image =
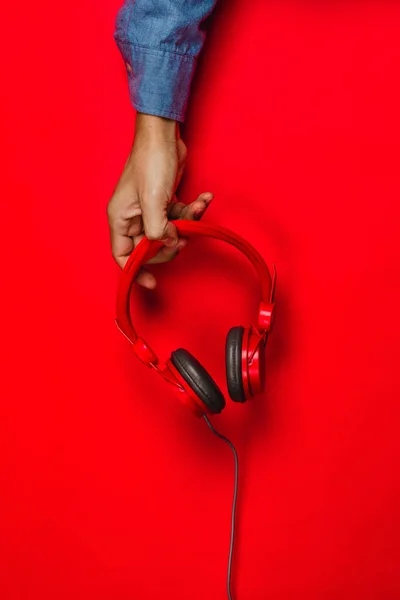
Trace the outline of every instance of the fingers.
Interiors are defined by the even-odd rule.
[[[166,246],[171,247],[176,246],[178,239],[176,227],[168,219],[167,211],[168,203],[168,198],[167,194],[161,191],[153,194],[146,194],[141,200],[141,205],[144,230],[147,237],[151,240],[159,240],[165,243]]]
[[[171,204],[169,210],[169,217],[173,219],[200,220],[210,204],[213,198],[213,193],[201,193],[198,198],[189,205],[177,201]],[[155,257],[148,262],[150,263],[162,263],[167,262],[175,258],[180,251],[187,245],[187,238],[179,238],[177,245],[174,247],[162,247]]]
[[[187,206],[187,205],[182,202],[178,201],[176,196],[175,195],[173,200],[170,204],[168,208],[168,215],[169,219],[174,219],[176,220],[181,218],[181,215]]]
[[[129,227],[128,231],[128,235],[132,237],[139,235],[143,230],[143,221],[141,215],[141,214],[132,218]]]
[[[178,242],[178,233],[176,227],[171,221],[167,221],[167,226],[165,230],[165,234],[163,238],[160,238],[164,243],[166,247],[171,248],[177,247],[176,246]]]
[[[114,259],[120,268],[124,268],[127,261],[134,248],[134,245],[132,237],[119,234],[111,231],[111,236],[112,254]]]
[[[188,205],[181,202],[176,202],[170,205],[169,216],[172,219],[199,220],[201,219],[211,202],[213,198],[213,194],[209,192],[200,194],[195,201]]]
[[[147,289],[154,289],[156,286],[156,280],[153,274],[143,267],[139,271],[135,279],[138,284]],[[144,238],[144,233],[140,233],[132,238],[132,247],[129,255],[133,250],[140,242]],[[129,257],[124,257],[124,266],[127,261]]]
[[[162,221],[158,228],[150,229],[150,234],[146,234],[149,239],[161,239],[165,245],[148,263],[164,263],[174,259],[187,244],[187,239],[178,237],[175,225],[169,219],[200,220],[213,199],[213,193],[207,192],[199,195],[197,199],[189,205],[176,201],[170,204],[167,213],[165,209],[166,225]],[[147,205],[144,210],[136,206],[129,214],[129,219],[117,219],[110,223],[111,241],[113,256],[119,266],[124,267],[131,253],[144,236],[143,229]],[[156,285],[156,279],[150,272],[143,268],[138,273],[136,280],[139,285],[148,289],[153,289]],[[153,220],[152,225],[157,224],[157,220]]]
[[[193,202],[185,207],[181,214],[181,219],[190,220],[200,220],[203,216],[205,212],[210,204],[213,198],[213,194],[209,192],[200,194],[198,198]]]
[[[186,238],[180,238],[176,246],[171,248],[166,246],[162,247],[156,255],[150,260],[149,260],[147,264],[156,264],[168,262],[176,257],[182,249],[186,246],[187,242]]]
[[[143,287],[147,289],[154,289],[156,286],[156,280],[153,274],[152,274],[144,268],[141,268],[136,278],[136,282]]]
[[[179,252],[186,246],[187,240],[183,238],[180,238],[176,246],[170,247],[165,246],[161,248],[153,258],[149,260],[146,264],[164,263],[169,261],[176,257]],[[144,232],[142,234],[135,236],[133,243],[135,248],[139,244],[144,237]]]
[[[140,207],[131,212],[131,219],[117,218],[110,218],[110,235],[112,251],[113,256],[118,265],[122,268],[124,267],[130,255],[134,248],[134,243],[130,233],[132,227],[131,223],[136,219],[139,219],[135,224],[135,228],[141,227]]]

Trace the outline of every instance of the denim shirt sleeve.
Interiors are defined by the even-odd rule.
[[[117,15],[114,37],[127,67],[130,98],[135,109],[140,112],[164,117],[183,122],[185,115],[191,84],[196,65],[196,60],[204,44],[205,36],[202,26],[203,21],[208,17],[218,0],[126,0]]]

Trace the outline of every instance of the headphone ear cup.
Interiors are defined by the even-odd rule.
[[[244,403],[246,398],[243,386],[242,369],[242,351],[244,332],[244,328],[240,326],[230,328],[226,340],[225,354],[226,358],[226,374],[228,391],[231,399],[236,402]]]
[[[185,381],[212,413],[217,414],[221,412],[225,406],[225,399],[220,389],[204,367],[199,362],[191,353],[181,348],[171,353],[171,361],[173,365]]]

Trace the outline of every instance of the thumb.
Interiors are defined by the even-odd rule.
[[[172,222],[168,220],[167,222],[167,226],[165,230],[165,233],[163,238],[161,238],[161,241],[164,242],[165,246],[173,248],[174,247],[178,244],[178,233],[176,227]]]
[[[146,196],[141,202],[142,216],[145,234],[148,239],[162,241],[167,246],[171,247],[176,246],[178,239],[177,228],[168,220],[167,209],[167,204],[164,194],[160,196]]]

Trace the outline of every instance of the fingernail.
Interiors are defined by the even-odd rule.
[[[165,246],[170,247],[175,247],[177,244],[177,239],[170,237],[163,239],[162,242],[163,242]]]
[[[179,240],[178,245],[177,243],[177,248],[179,251],[183,249],[187,244],[187,240]]]

